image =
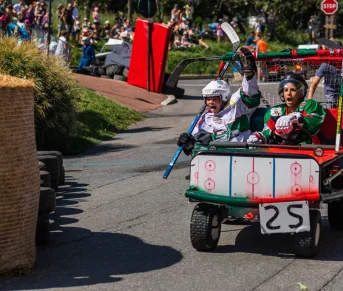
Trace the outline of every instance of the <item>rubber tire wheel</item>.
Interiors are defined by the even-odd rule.
[[[310,210],[310,231],[304,232],[295,233],[294,238],[294,247],[295,255],[299,257],[312,258],[316,256],[319,250],[319,244],[321,232],[321,215],[320,211],[314,210]]]
[[[343,230],[343,200],[341,199],[339,200],[328,203],[328,219],[331,229],[339,230]]]
[[[218,244],[220,236],[221,228],[220,210],[219,207],[213,205],[202,203],[200,203],[195,206],[191,217],[190,230],[190,234],[192,246],[199,251],[208,251],[215,250]]]
[[[37,154],[38,156],[51,155],[57,156],[60,162],[60,166],[64,165],[63,164],[63,154],[61,152],[57,151],[37,151]]]
[[[45,164],[43,162],[39,161],[38,160],[39,169],[43,171],[46,170]]]
[[[39,208],[38,213],[40,214],[44,214],[52,212],[54,212],[56,208],[56,194],[54,190],[50,188],[46,187],[41,187],[40,190]]]
[[[36,245],[39,246],[40,246],[48,244],[50,237],[50,222],[48,216],[48,214],[41,214],[39,215],[38,215],[36,227],[36,237],[35,235]]]
[[[51,186],[50,173],[46,171],[40,171],[40,175],[41,185],[43,187],[48,187],[50,188]]]
[[[42,156],[38,156],[38,160],[42,162],[46,165],[46,169],[50,174],[51,188],[55,190],[56,192],[58,189],[59,182],[60,168],[60,163],[58,157],[57,157],[53,155],[44,155]]]
[[[106,69],[106,75],[112,77],[116,74],[119,69],[119,66],[117,65],[110,65],[112,66],[108,66]]]
[[[122,75],[115,74],[113,77],[114,80],[125,81],[126,81],[126,77]]]

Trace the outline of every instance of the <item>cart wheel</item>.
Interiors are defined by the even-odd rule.
[[[315,257],[318,252],[319,248],[319,244],[321,232],[321,215],[320,211],[314,210],[310,210],[310,232],[305,232],[295,233],[295,243],[294,247],[296,256],[310,258]]]
[[[334,229],[339,230],[343,230],[343,212],[342,214],[343,208],[343,200],[341,199],[339,200],[328,203],[328,220],[331,228]]]
[[[220,236],[221,229],[220,214],[220,209],[216,206],[211,205],[203,203],[198,203],[195,207],[192,214],[190,226],[190,233],[192,246],[199,251],[206,251],[213,250],[217,247]]]

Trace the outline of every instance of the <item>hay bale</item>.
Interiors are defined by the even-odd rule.
[[[0,196],[0,273],[17,272],[24,272],[30,270],[35,264],[36,256],[35,237],[40,188],[40,179],[35,137],[34,118],[34,99],[33,82],[29,80],[0,75]]]

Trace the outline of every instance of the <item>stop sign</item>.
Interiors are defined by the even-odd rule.
[[[335,0],[323,0],[321,3],[321,10],[327,15],[331,15],[337,12],[338,8],[338,2]]]

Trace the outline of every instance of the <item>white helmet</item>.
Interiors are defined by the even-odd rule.
[[[202,94],[204,98],[209,97],[213,97],[217,96],[220,97],[221,101],[225,102],[229,102],[228,101],[231,95],[230,94],[230,86],[226,81],[220,80],[214,80],[216,81],[212,81],[202,90]]]

